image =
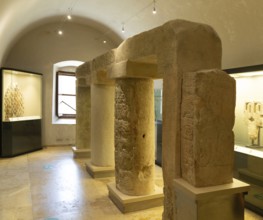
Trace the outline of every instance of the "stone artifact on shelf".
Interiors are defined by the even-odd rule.
[[[261,129],[263,126],[263,103],[259,102],[247,102],[246,101],[244,110],[245,120],[247,124],[248,130],[248,135],[251,141],[251,145],[248,147],[261,147],[260,140],[260,133]]]
[[[23,95],[20,90],[20,89],[17,84],[11,84],[6,90],[4,97],[4,106],[5,120],[9,122],[10,118],[19,117],[23,116],[24,112],[24,104]]]

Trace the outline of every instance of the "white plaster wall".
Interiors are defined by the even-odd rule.
[[[109,39],[107,39],[107,44],[102,44],[102,34],[87,26],[70,22],[64,26],[64,32],[63,36],[58,36],[56,32],[58,25],[57,23],[51,23],[43,25],[25,34],[14,46],[10,51],[4,64],[5,67],[15,68],[30,71],[43,73],[43,122],[42,133],[43,137],[42,141],[44,145],[75,144],[75,125],[52,125],[52,103],[53,81],[53,64],[63,61],[70,60],[87,61],[113,48],[118,47]]]

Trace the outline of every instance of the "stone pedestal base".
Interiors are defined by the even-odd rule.
[[[74,158],[90,158],[91,154],[91,150],[89,149],[87,149],[83,148],[79,149],[75,147],[72,147],[73,155],[74,153]]]
[[[176,213],[175,219],[182,220],[203,220],[207,219],[220,220],[224,219],[225,220],[244,220],[244,198],[243,194],[248,192],[249,188],[249,185],[243,182],[233,179],[233,183],[214,186],[212,187],[202,187],[198,188],[191,185],[182,179],[174,179],[176,200],[175,207]]]
[[[160,187],[155,186],[155,191],[153,194],[142,196],[132,196],[126,195],[120,192],[116,187],[116,185],[114,181],[113,183],[111,183],[107,184],[109,192],[109,197],[114,203],[122,213],[126,213],[136,211],[142,210],[155,207],[162,206],[163,204],[163,197],[164,199],[163,193],[163,189]]]
[[[114,167],[101,167],[92,165],[91,161],[90,163],[89,161],[86,165],[86,169],[89,174],[94,178],[98,178],[113,177],[115,176],[115,171]]]

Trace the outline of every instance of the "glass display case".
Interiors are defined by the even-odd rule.
[[[235,121],[234,129],[235,137],[235,158],[234,177],[250,184],[251,185],[251,189],[246,197],[245,195],[246,206],[262,215],[263,215],[263,129],[263,65],[257,65],[259,66],[254,66],[231,69],[226,70],[236,81],[236,98]]]
[[[163,90],[160,88],[158,88],[154,90],[154,99],[155,117],[155,134],[156,132],[155,139],[156,137],[155,144],[155,163],[160,166],[162,165],[162,94]]]
[[[17,70],[2,68],[1,71],[1,122],[1,156],[4,157],[14,156],[20,154],[36,150],[41,149],[41,129],[42,107],[42,75],[40,74]]]

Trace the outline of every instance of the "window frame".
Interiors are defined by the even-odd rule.
[[[63,114],[61,117],[58,113],[59,108],[58,104],[59,96],[60,94],[58,93],[59,89],[59,76],[63,75],[66,76],[75,76],[76,78],[76,73],[74,72],[62,71],[60,70],[56,72],[56,94],[55,92],[56,97],[55,110],[56,116],[60,119],[74,119],[76,118],[76,114]],[[64,95],[71,96],[75,96],[76,98],[76,95],[68,94],[61,94]]]

